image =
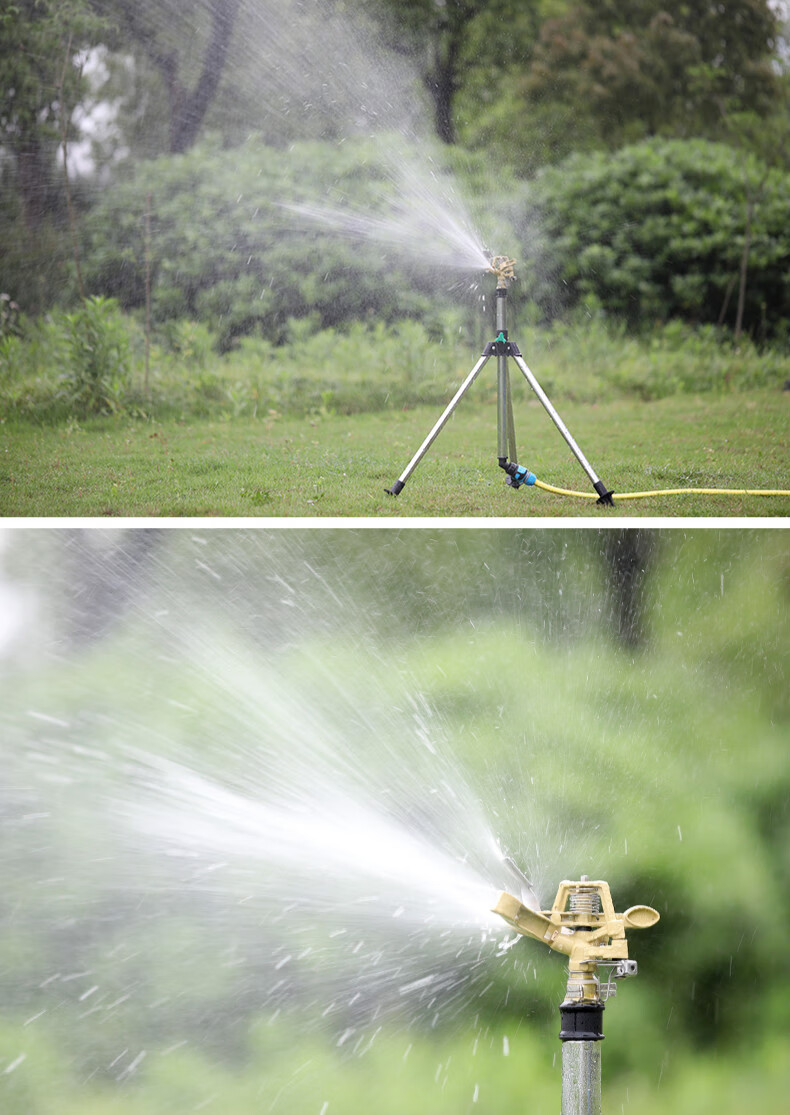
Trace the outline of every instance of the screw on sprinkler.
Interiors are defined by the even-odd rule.
[[[489,271],[497,277],[497,287],[505,288],[508,282],[515,280],[515,259],[502,255],[491,255],[489,259]]]
[[[614,991],[610,978],[602,990],[598,970],[602,966],[609,968],[612,979],[636,975],[636,963],[628,958],[627,929],[648,928],[659,920],[659,913],[648,906],[635,906],[620,914],[615,912],[608,882],[590,880],[584,875],[579,881],[561,881],[552,909],[544,912],[532,910],[508,892],[501,893],[493,910],[521,934],[534,937],[570,958],[567,999],[600,1002]]]
[[[569,958],[566,995],[560,1006],[562,1053],[562,1115],[601,1115],[601,1061],[598,1043],[603,1039],[603,1014],[606,999],[616,992],[614,980],[636,975],[637,963],[629,958],[626,930],[649,928],[659,920],[659,913],[647,905],[632,906],[621,915],[615,912],[608,882],[590,880],[584,874],[578,881],[561,881],[551,910],[537,912],[506,891],[501,893],[493,910],[522,935],[534,937]],[[608,977],[602,984],[599,972],[601,968],[607,969]]]

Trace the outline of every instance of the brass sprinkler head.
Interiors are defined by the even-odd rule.
[[[489,271],[497,276],[497,288],[505,288],[508,282],[515,280],[515,260],[503,255],[495,255],[490,258]]]
[[[561,882],[551,911],[538,912],[524,905],[521,900],[506,892],[501,893],[493,910],[519,933],[542,941],[552,949],[569,957],[569,968],[566,1001],[600,1003],[617,990],[611,980],[637,974],[636,962],[628,959],[627,929],[649,928],[659,920],[658,912],[648,906],[633,906],[621,914],[615,912],[608,882],[590,881],[585,875],[579,880]],[[609,979],[601,986],[598,970],[600,965],[609,968]]]

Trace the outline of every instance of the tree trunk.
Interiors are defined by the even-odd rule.
[[[461,44],[456,41],[452,41],[447,44],[446,57],[441,58],[441,44],[437,45],[435,61],[432,72],[427,76],[426,83],[434,102],[434,116],[436,133],[443,142],[449,145],[455,143],[456,135],[453,118],[453,101],[457,88],[456,74],[458,49]]]
[[[607,567],[610,621],[614,632],[620,641],[629,649],[639,649],[647,640],[647,614],[645,589],[651,568],[656,539],[653,531],[639,529],[607,530],[603,552]]]
[[[447,24],[439,32],[435,41],[433,67],[424,80],[434,102],[434,120],[437,134],[443,143],[452,144],[456,142],[456,132],[453,117],[453,101],[459,86],[458,75],[462,47],[471,21],[477,13],[476,5],[454,4],[447,9]]]
[[[168,57],[165,76],[171,110],[170,133],[170,153],[184,153],[194,144],[205,115],[215,96],[221,79],[234,26],[241,0],[214,0],[211,33],[204,55],[200,77],[192,91],[185,90],[178,79],[177,64],[172,55]]]
[[[181,60],[178,49],[163,50],[157,38],[157,29],[141,10],[137,0],[119,0],[119,7],[128,34],[149,58],[163,79],[170,113],[168,144],[170,153],[184,153],[194,144],[206,114],[218,90],[241,0],[210,0],[211,28],[203,55],[200,75],[192,91],[186,88],[180,77]]]
[[[165,539],[165,532],[156,528],[126,530],[116,542],[109,546],[98,536],[101,532],[79,529],[62,531],[63,567],[66,571],[66,599],[60,609],[64,625],[62,636],[69,647],[75,650],[94,644],[109,634],[139,601],[146,588],[148,572],[153,558]]]
[[[744,236],[744,243],[740,266],[738,301],[734,337],[735,344],[741,337],[745,304],[746,284],[752,236],[752,228],[755,203],[755,196],[749,195],[747,203],[746,226]]]
[[[40,228],[46,214],[47,208],[49,161],[37,135],[31,135],[22,141],[16,150],[18,183],[21,198],[24,223],[28,233],[35,234]]]

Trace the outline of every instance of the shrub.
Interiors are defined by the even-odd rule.
[[[147,196],[151,195],[151,298],[155,324],[182,317],[208,322],[225,352],[243,335],[258,335],[279,344],[288,338],[289,320],[313,315],[321,327],[334,327],[352,320],[392,322],[417,317],[429,327],[461,298],[457,270],[437,269],[380,244],[331,232],[283,205],[317,202],[336,208],[389,215],[393,193],[391,159],[382,143],[352,140],[342,145],[306,141],[283,151],[252,141],[228,153],[204,144],[181,156],[170,156],[137,165],[133,179],[118,183],[88,217],[83,269],[88,287],[113,297],[128,311],[145,305],[144,237]],[[401,197],[401,205],[417,207],[421,200]]]
[[[63,318],[67,336],[69,357],[67,369],[62,378],[66,396],[76,413],[81,415],[111,413],[118,409],[123,391],[130,378],[130,363],[129,340],[125,323],[115,300],[99,297],[88,298],[79,309]]]
[[[0,293],[0,338],[4,338],[12,335],[18,335],[20,330],[20,309],[18,304],[6,293]]]
[[[650,140],[613,153],[577,154],[537,175],[531,195],[534,224],[526,241],[532,294],[546,315],[553,316],[591,298],[608,313],[621,316],[633,327],[677,317],[696,324],[734,321],[739,270],[745,237],[747,198],[755,199],[748,277],[745,325],[753,334],[777,328],[790,313],[790,290],[786,281],[790,260],[790,232],[787,221],[790,187],[787,176],[725,145],[698,140]]]

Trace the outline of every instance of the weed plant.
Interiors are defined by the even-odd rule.
[[[0,337],[0,408],[4,418],[53,425],[95,414],[123,413],[138,419],[218,418],[345,415],[407,409],[422,404],[443,405],[477,358],[480,347],[468,341],[459,316],[449,312],[433,330],[412,319],[394,324],[354,322],[342,328],[319,328],[315,316],[288,321],[285,343],[278,345],[260,335],[241,337],[232,352],[218,353],[218,336],[203,322],[184,320],[166,322],[152,338],[150,388],[143,385],[144,333],[136,318],[121,315],[112,300],[92,299],[76,312],[20,321],[19,328]],[[637,336],[589,308],[547,328],[529,320],[515,332],[528,363],[552,398],[587,403],[633,398],[650,402],[674,395],[779,388],[790,379],[790,355],[778,348],[761,348],[746,339],[735,346],[726,332],[711,326],[692,327],[674,321]],[[486,400],[495,392],[495,380],[485,369],[472,393]],[[513,395],[519,403],[532,395],[514,366]]]
[[[130,374],[129,338],[124,321],[114,300],[101,297],[91,297],[77,310],[64,316],[63,321],[67,336],[68,361],[62,379],[63,390],[67,401],[79,416],[112,413],[122,405]]]

